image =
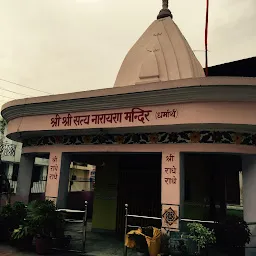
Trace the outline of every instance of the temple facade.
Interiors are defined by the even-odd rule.
[[[256,78],[240,77],[205,77],[204,71],[188,43],[173,20],[173,17],[164,0],[163,8],[158,16],[129,51],[120,68],[113,88],[15,100],[3,105],[2,115],[8,123],[8,138],[23,143],[17,189],[17,199],[27,202],[29,197],[33,166],[36,157],[49,158],[49,163],[45,195],[47,199],[55,201],[58,208],[66,207],[71,161],[84,162],[96,166],[96,175],[92,222],[94,230],[122,231],[124,208],[124,204],[128,202],[130,211],[135,214],[152,215],[156,217],[162,216],[162,227],[179,231],[181,218],[219,219],[229,213],[227,205],[238,205],[242,216],[250,225],[253,237],[256,233],[254,226],[256,211],[256,202],[253,197],[256,192],[256,116],[253,111],[256,107]],[[253,238],[250,244],[255,246],[256,242]],[[248,248],[248,256],[254,249]],[[243,190],[243,201],[241,197],[241,186]]]

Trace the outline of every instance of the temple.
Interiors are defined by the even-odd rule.
[[[2,109],[2,115],[8,123],[7,138],[23,143],[17,185],[16,199],[28,202],[29,198],[35,158],[49,158],[46,186],[45,198],[54,201],[59,208],[67,208],[68,202],[71,163],[85,163],[95,167],[95,176],[94,198],[91,206],[92,230],[112,231],[119,233],[123,232],[124,206],[127,202],[131,213],[146,216],[162,217],[162,228],[176,230],[180,229],[180,219],[185,218],[208,220],[218,220],[236,211],[250,226],[252,233],[251,245],[247,248],[247,255],[254,255],[256,243],[255,236],[256,201],[254,197],[256,189],[256,116],[253,111],[256,107],[256,78],[233,76],[206,76],[202,67],[188,43],[175,23],[167,1],[163,1],[163,6],[157,17],[128,52],[120,68],[113,88],[14,100],[5,104]]]

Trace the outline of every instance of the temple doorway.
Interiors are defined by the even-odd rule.
[[[157,217],[161,217],[161,153],[146,153],[142,154],[124,154],[120,155],[119,169],[118,186],[117,209],[116,232],[122,236],[124,231],[124,205],[128,203],[130,214],[144,216]],[[129,224],[136,226],[145,226],[152,225],[157,227],[161,227],[161,223],[151,220],[134,219]]]
[[[124,153],[78,153],[69,155],[72,163],[77,163],[81,166],[86,163],[87,166],[95,166],[95,185],[90,184],[90,191],[83,192],[91,195],[87,196],[88,202],[88,216],[91,223],[91,229],[95,232],[110,232],[123,238],[124,230],[125,203],[129,205],[129,210],[131,214],[157,217],[161,217],[161,153]],[[69,193],[68,204],[68,208],[74,209],[78,209],[84,201],[78,198],[74,191]],[[160,225],[160,223],[142,222],[138,220],[133,225]],[[72,187],[79,182],[73,173]],[[78,208],[78,201],[80,202]]]
[[[185,174],[184,187],[184,195],[185,199],[184,208],[184,217],[192,219],[211,220],[217,221],[225,218],[229,215],[237,215],[243,218],[242,197],[242,160],[240,155],[228,154],[185,153],[184,156],[184,170]]]

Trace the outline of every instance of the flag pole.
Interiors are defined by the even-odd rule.
[[[209,13],[209,0],[206,0],[206,17],[205,32],[205,73],[207,77],[208,75],[208,29]]]

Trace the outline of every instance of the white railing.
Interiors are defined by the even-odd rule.
[[[81,230],[77,230],[76,232],[82,234],[81,237],[82,244],[81,245],[81,250],[67,250],[71,252],[85,253],[86,234],[87,226],[87,219],[88,203],[89,202],[85,201],[85,210],[83,211],[79,210],[65,209],[57,209],[56,211],[63,213],[79,213],[83,214],[83,219],[79,220],[75,219],[71,219],[65,218],[65,222],[70,224],[74,224],[81,223],[82,225]]]

